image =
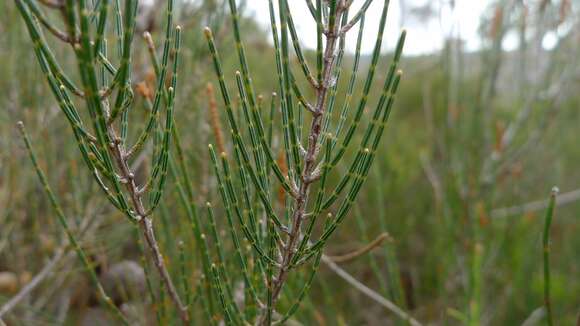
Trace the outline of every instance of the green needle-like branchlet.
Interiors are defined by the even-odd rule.
[[[376,71],[376,69],[380,55],[381,48],[383,39],[383,35],[386,24],[389,3],[387,0],[383,7],[376,40],[370,64],[365,82],[360,100],[352,122],[342,142],[338,151],[335,155],[332,162],[333,167],[338,163],[346,151],[361,120],[364,110],[368,101],[368,97]]]
[[[360,21],[358,34],[357,39],[353,65],[349,81],[343,103],[342,109],[340,113],[339,120],[335,133],[335,137],[338,138],[347,119],[347,114],[350,108],[351,103],[355,84],[357,79],[359,66],[361,49],[363,32],[364,32],[364,14]],[[337,141],[333,142],[333,147],[336,142]]]
[[[251,283],[247,265],[247,260],[242,252],[241,243],[237,234],[233,219],[232,208],[233,206],[244,234],[248,239],[252,245],[253,248],[256,249],[261,256],[265,257],[265,255],[257,245],[243,219],[243,216],[237,201],[237,198],[233,192],[233,188],[231,184],[231,177],[227,160],[227,159],[223,153],[222,155],[223,180],[220,176],[218,180],[220,192],[223,201],[226,206],[228,225],[242,271],[243,276],[246,283],[250,288],[250,292],[256,302],[258,297]],[[209,149],[216,176],[218,176],[222,174],[219,170],[217,161],[217,157],[211,145]]]
[[[558,187],[554,187],[551,192],[549,200],[548,207],[546,211],[544,228],[543,233],[543,259],[544,281],[544,303],[546,311],[546,323],[550,326],[554,324],[551,298],[550,293],[551,284],[550,267],[550,229],[554,213],[556,201],[556,197],[559,191]]]
[[[292,79],[290,71],[289,52],[288,41],[288,33],[287,10],[279,10],[280,22],[282,64],[283,88],[280,90],[282,95],[281,100],[286,104],[282,106],[283,111],[285,110],[286,118],[288,122],[291,151],[292,163],[288,168],[293,169],[297,172],[301,169],[301,165],[299,152],[293,101],[292,100],[292,93],[291,91]],[[285,0],[278,0],[279,8],[288,8]]]
[[[217,266],[220,274],[224,281],[225,285],[225,292],[227,296],[227,301],[231,303],[232,306],[235,313],[235,317],[243,319],[240,310],[235,302],[234,296],[234,292],[230,282],[232,279],[225,265],[226,261],[226,258],[222,244],[222,241],[218,233],[214,215],[211,203],[207,202],[206,205],[209,221],[211,234],[213,239],[213,242],[216,248],[217,254]]]
[[[117,318],[125,325],[130,325],[122,313],[108,296],[104,290],[89,259],[77,240],[69,226],[67,219],[51,188],[45,175],[38,164],[36,156],[27,133],[22,122],[18,122],[18,127],[35,170],[55,212],[56,212],[59,223],[64,230],[70,243],[74,249],[81,262],[89,275],[91,280],[99,292],[99,297]]]
[[[153,103],[146,126],[141,133],[133,147],[129,150],[128,155],[130,156],[138,152],[142,147],[151,133],[157,121],[159,109],[161,104],[162,97],[165,93],[165,80],[167,72],[167,68],[172,40],[172,34],[171,27],[168,23],[164,44],[160,72],[157,77],[157,86]],[[157,60],[151,60],[155,63],[153,67],[158,67]]]
[[[179,261],[181,278],[183,289],[185,303],[188,307],[191,306],[191,286],[188,273],[185,254],[185,245],[181,240],[178,245],[179,251]]]
[[[287,12],[287,25],[291,36],[292,42],[294,49],[302,70],[306,78],[312,85],[316,86],[317,82],[315,78],[312,74],[305,57],[302,49],[294,23],[290,9],[287,2],[286,4]]]
[[[312,256],[313,252],[324,245],[326,241],[346,216],[368,174],[377,149],[381,139],[387,122],[390,115],[391,109],[394,103],[394,95],[398,88],[402,74],[402,72],[398,71],[393,82],[392,93],[385,105],[385,109],[383,110],[381,123],[374,137],[371,148],[364,148],[357,167],[352,178],[354,179],[350,189],[335,215],[335,223],[330,226],[328,230],[323,233],[318,241],[308,249],[310,258]]]
[[[177,75],[178,61],[181,39],[181,28],[178,26],[175,31],[175,44],[174,49],[175,57],[173,65],[173,75],[171,85],[168,90],[168,98],[165,128],[163,138],[163,143],[156,166],[160,165],[161,173],[157,187],[154,189],[152,203],[151,211],[155,209],[159,203],[163,191],[167,173],[170,144],[173,128],[173,113],[175,97],[175,88],[177,85]],[[154,168],[152,179],[155,179],[156,168]]]
[[[205,32],[213,59],[215,70],[219,80],[220,89],[224,100],[229,124],[230,124],[234,146],[238,148],[240,152],[242,161],[241,163],[248,172],[261,200],[264,205],[268,215],[278,227],[282,226],[271,206],[265,192],[259,180],[255,169],[251,166],[247,150],[241,136],[236,118],[233,112],[232,105],[228,91],[226,87],[220,61],[217,52],[211,31],[206,27]],[[288,181],[283,174],[280,168],[275,162],[271,151],[266,150],[267,158],[272,168],[285,190],[291,191]],[[260,138],[263,145],[265,141],[261,124],[257,124]],[[257,110],[252,110],[253,114],[254,122],[258,119]]]
[[[323,208],[328,208],[338,197],[351,178],[362,156],[362,152],[367,146],[371,136],[374,130],[377,126],[381,112],[387,102],[394,97],[397,90],[400,76],[396,76],[396,70],[403,47],[406,34],[404,30],[399,39],[395,56],[385,80],[382,92],[375,110],[370,124],[364,134],[357,154],[346,175],[341,180],[333,193],[324,203]]]

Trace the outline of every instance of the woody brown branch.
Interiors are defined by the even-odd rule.
[[[120,170],[120,175],[128,181],[125,184],[126,188],[130,195],[132,204],[136,214],[139,219],[139,225],[142,233],[146,240],[147,245],[151,252],[154,263],[163,283],[179,313],[181,319],[184,324],[188,324],[190,318],[187,308],[182,302],[165,265],[164,260],[155,237],[152,221],[148,216],[143,204],[142,197],[143,193],[139,189],[135,181],[134,174],[131,170],[128,163],[128,157],[124,150],[120,139],[111,125],[108,128],[109,137],[114,140],[111,146],[111,150],[117,165]]]
[[[304,219],[310,187],[315,180],[312,176],[316,166],[318,142],[322,128],[322,118],[326,108],[326,100],[332,79],[332,74],[335,58],[335,52],[337,41],[339,34],[339,24],[335,22],[335,25],[330,27],[325,33],[326,37],[326,44],[323,59],[323,66],[322,79],[315,90],[316,92],[316,104],[312,113],[313,118],[310,127],[306,152],[304,160],[304,166],[300,176],[301,182],[295,199],[292,217],[292,227],[282,254],[282,263],[277,275],[273,281],[272,288],[272,305],[275,305],[279,297],[280,293],[287,278],[290,266],[296,253],[296,248],[300,235],[301,225]],[[348,5],[345,1],[341,1],[337,6],[335,16],[339,17],[346,9]]]

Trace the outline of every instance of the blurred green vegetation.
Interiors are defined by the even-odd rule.
[[[466,54],[457,40],[450,39],[441,53],[403,58],[404,77],[376,164],[354,210],[326,249],[327,254],[342,254],[360,247],[386,230],[394,240],[342,266],[368,286],[407,309],[416,319],[429,324],[456,325],[472,313],[478,313],[482,325],[519,325],[543,304],[542,243],[543,209],[502,215],[500,209],[546,199],[553,184],[564,193],[580,188],[579,150],[580,100],[580,40],[577,3],[560,26],[555,23],[560,1],[550,2],[547,8],[529,5],[530,17],[542,17],[545,26],[534,26],[530,18],[528,49],[504,52],[498,44],[507,33],[518,33],[523,8],[499,0],[482,19],[483,50]],[[94,228],[82,238],[82,246],[103,265],[142,257],[132,225],[105,202],[80,160],[71,131],[51,95],[35,59],[27,33],[12,1],[1,1],[0,6],[0,272],[12,272],[18,276],[17,289],[42,268],[64,237],[43,193],[16,130],[16,121],[23,120],[29,131],[41,164],[67,212],[77,228],[85,218],[94,222]],[[200,7],[183,4],[178,19],[184,27],[183,53],[176,110],[177,121],[199,204],[218,199],[206,144],[215,142],[209,123],[206,83],[216,84],[201,27],[212,24],[230,82],[238,68],[229,21],[220,2],[206,1]],[[375,325],[400,324],[392,314],[359,293],[327,268],[321,266],[312,291],[295,318],[307,325]],[[557,207],[552,229],[552,304],[557,325],[573,325],[580,311],[580,200]],[[76,259],[60,262],[56,272],[26,300],[3,319],[9,325],[74,323],[85,310],[92,290],[86,285]],[[277,84],[270,34],[248,16],[242,20],[243,35],[256,88],[267,104]],[[195,251],[184,210],[178,203],[176,188],[171,180],[157,221],[159,237],[172,273],[178,273],[178,241],[185,241],[187,253]],[[134,88],[150,74],[145,44],[137,40],[134,45],[140,59],[133,63]],[[536,38],[559,29],[565,30],[554,50],[536,52]],[[353,56],[347,54],[338,94],[345,89]],[[521,119],[521,124],[507,145],[502,142],[508,129]],[[196,280],[198,262],[192,253],[186,265]],[[14,289],[0,289],[0,306],[14,294]],[[70,50],[57,45],[59,59],[70,60]],[[385,63],[377,73],[378,85],[382,84],[387,68]],[[131,119],[143,120],[146,112],[131,112]],[[379,88],[371,90],[371,106],[377,101]],[[365,74],[367,58],[363,57],[359,71]],[[159,46],[160,30],[153,30],[153,36]],[[69,317],[59,315],[64,304]],[[64,68],[74,76],[75,66]],[[314,62],[314,53],[308,53],[308,60]],[[360,82],[354,94],[360,93]]]

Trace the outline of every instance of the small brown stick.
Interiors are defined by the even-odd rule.
[[[50,275],[59,262],[73,256],[73,252],[70,251],[71,247],[69,241],[65,238],[62,243],[55,251],[52,257],[40,271],[16,294],[9,300],[0,307],[0,322],[2,317],[13,309],[36,288]],[[99,223],[96,223],[91,227],[90,223],[92,218],[85,218],[82,223],[79,229],[81,230],[81,237],[89,232],[94,228],[98,227]]]
[[[0,318],[10,311],[16,306],[49,275],[57,264],[63,258],[65,251],[64,246],[57,248],[56,252],[50,260],[34,278],[28,283],[15,295],[0,308]]]
[[[49,23],[42,17],[38,16],[35,16],[40,23],[54,36],[64,42],[73,45],[73,46],[79,42],[79,40],[71,37],[66,33],[60,30]]]
[[[356,289],[372,300],[389,310],[413,326],[421,326],[422,324],[398,306],[375,291],[359,281],[339,266],[334,263],[328,256],[324,255],[322,257],[322,262],[335,273]]]
[[[538,200],[519,205],[513,206],[493,209],[490,214],[492,218],[496,219],[519,215],[526,214],[542,210],[548,207],[549,200]],[[562,206],[570,204],[576,202],[580,200],[580,188],[558,195],[558,201],[556,202],[556,206]]]
[[[62,9],[64,6],[64,1],[58,0],[38,0],[39,2],[47,7],[55,9]]]
[[[353,260],[369,252],[379,246],[383,243],[383,241],[387,240],[392,243],[395,240],[386,232],[384,232],[371,242],[363,247],[346,254],[333,256],[328,256],[333,262],[338,263],[345,263]]]

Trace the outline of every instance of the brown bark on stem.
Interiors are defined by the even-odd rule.
[[[294,207],[292,217],[292,227],[282,254],[282,262],[277,274],[273,281],[272,288],[272,305],[275,306],[287,277],[293,259],[296,253],[296,248],[300,235],[301,226],[304,219],[305,212],[308,202],[308,197],[311,184],[316,180],[312,177],[317,164],[318,142],[322,128],[323,116],[326,109],[326,101],[329,89],[332,85],[332,73],[334,66],[336,45],[339,34],[339,24],[337,21],[332,28],[326,31],[326,41],[323,59],[323,68],[322,79],[315,90],[316,92],[316,104],[312,113],[313,117],[309,131],[308,142],[305,156],[303,169],[300,175],[301,183],[294,203]],[[339,0],[336,11],[336,17],[340,17],[346,8],[345,2]],[[266,318],[262,318],[261,324],[266,326]]]

